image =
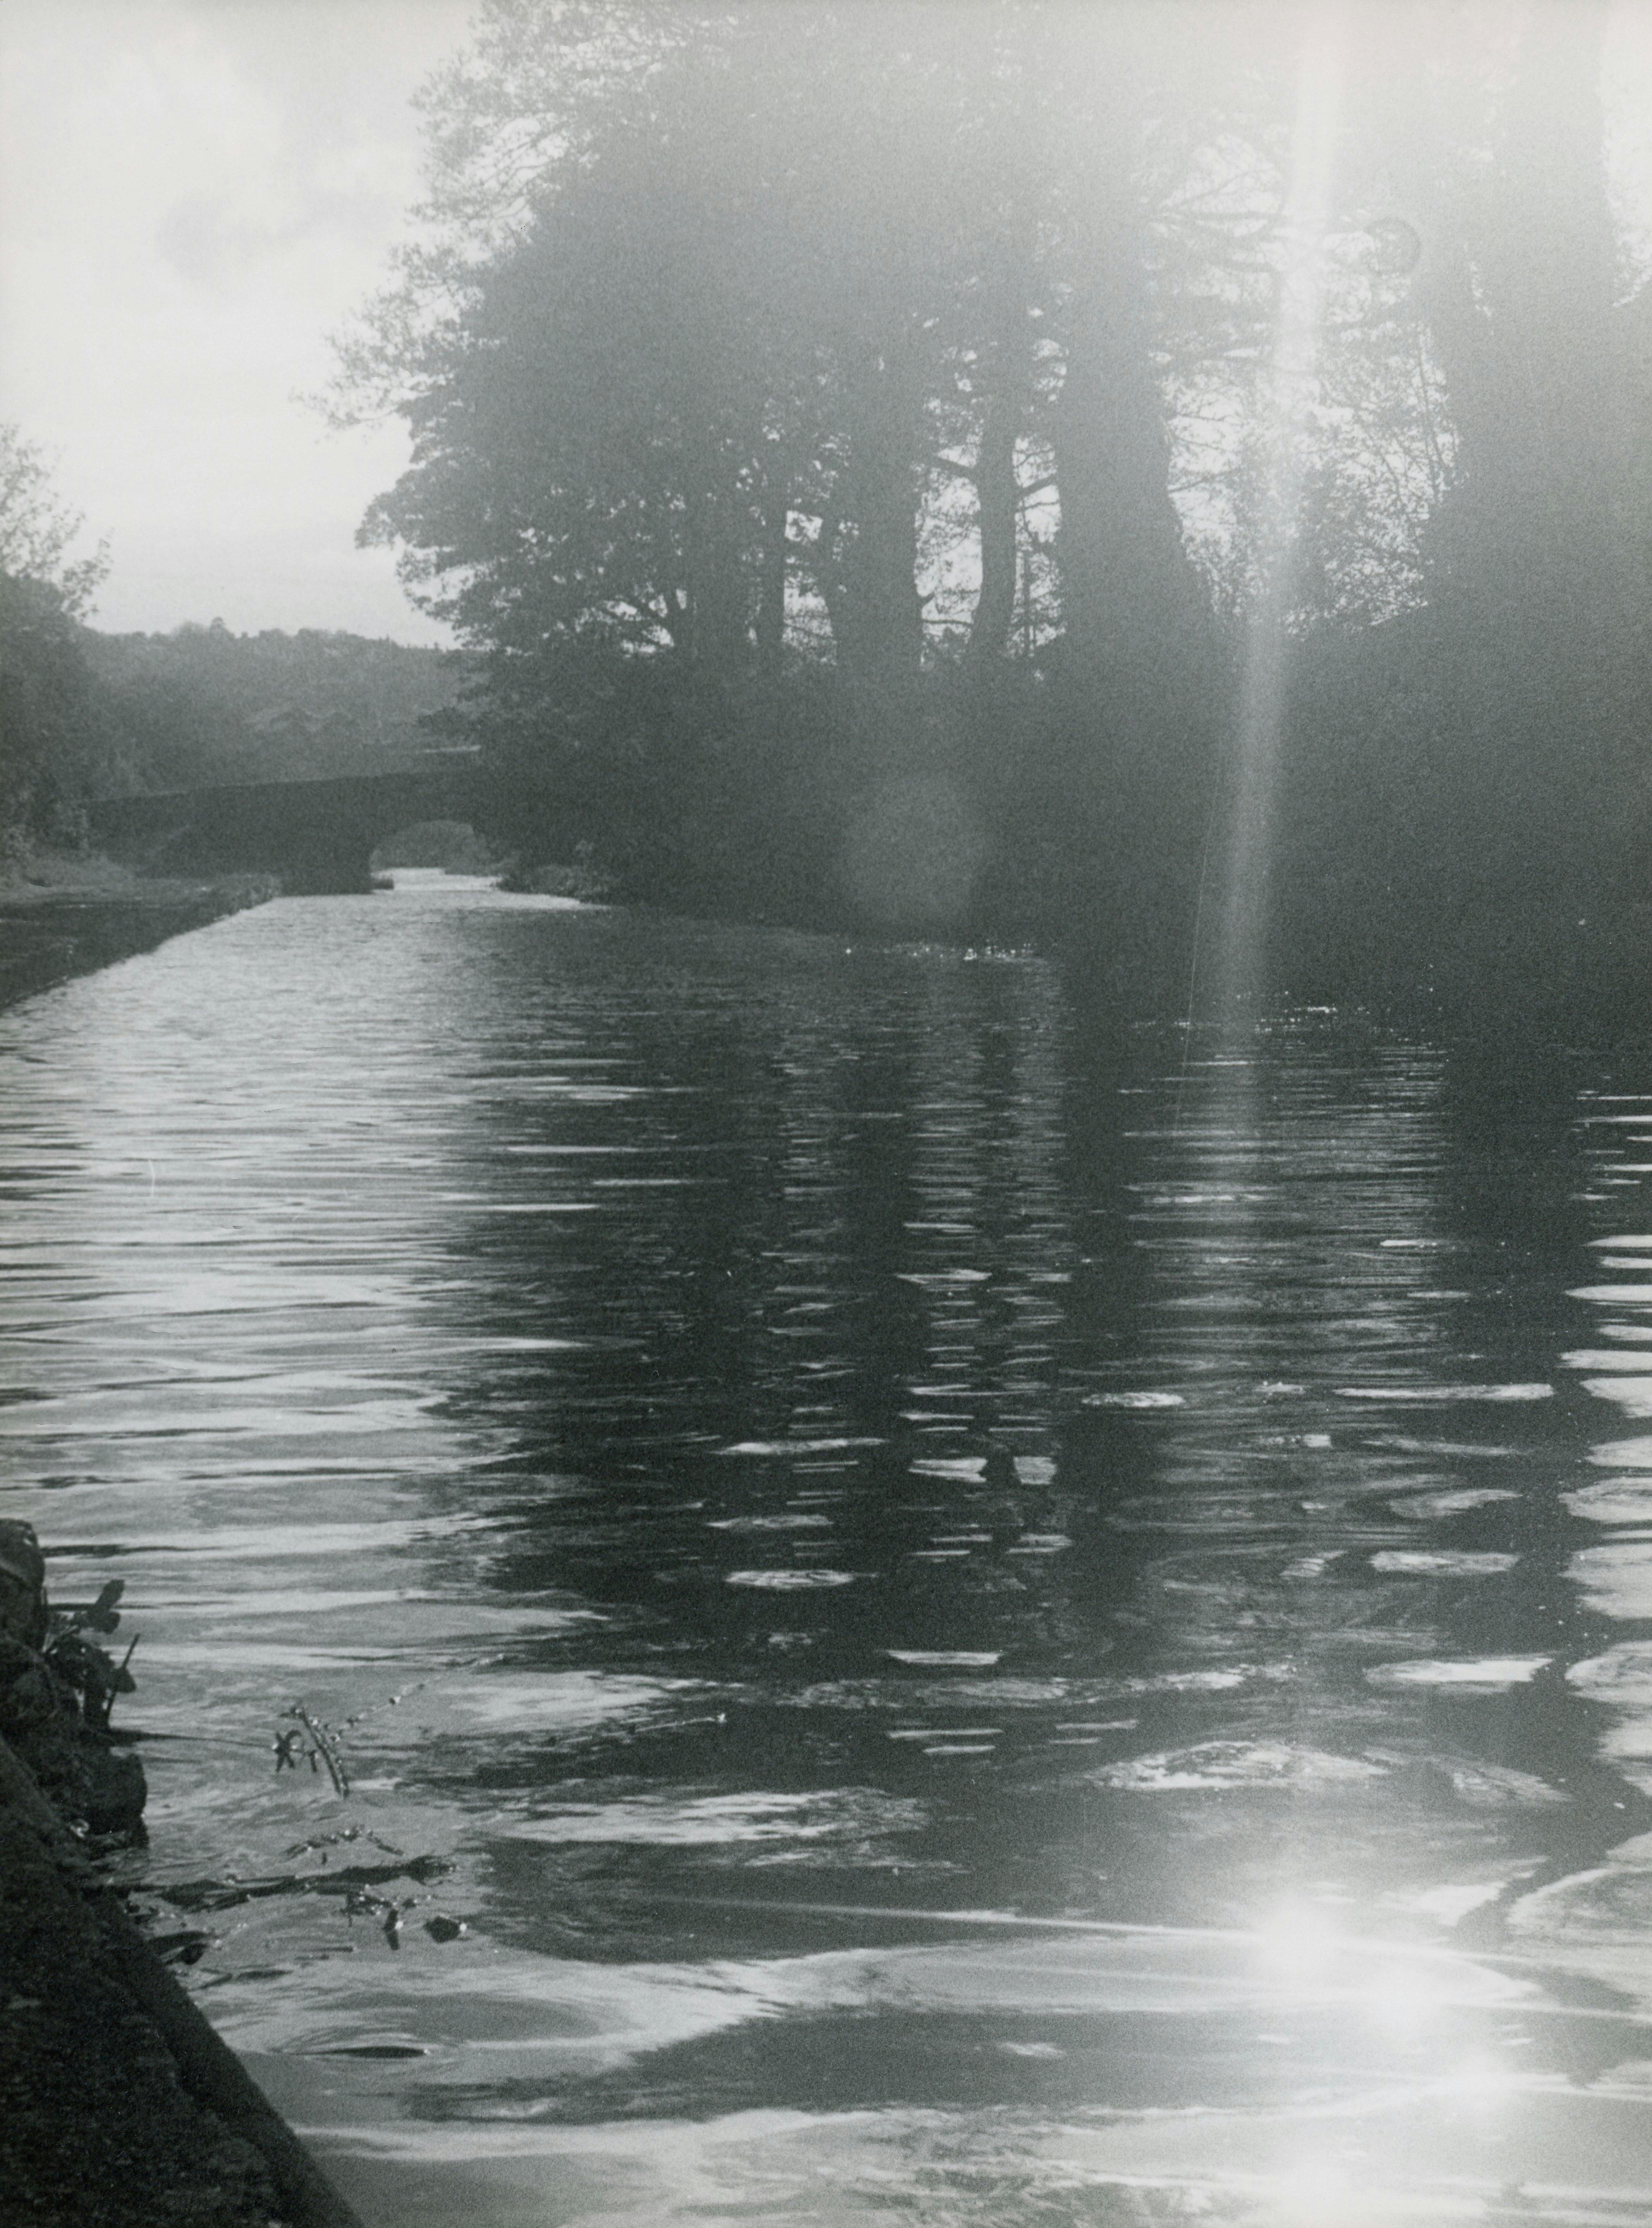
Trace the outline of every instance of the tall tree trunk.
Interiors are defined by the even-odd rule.
[[[1028,304],[1032,278],[1033,227],[1017,220],[1004,239],[992,286],[990,327],[979,354],[977,373],[984,391],[985,408],[974,473],[980,543],[981,580],[971,629],[969,649],[972,662],[979,665],[1003,656],[1013,622],[1017,592],[1019,490],[1016,470],[1017,446],[1025,429],[1031,392],[1033,334]]]
[[[1638,451],[1628,354],[1615,305],[1616,245],[1606,188],[1599,83],[1605,10],[1601,0],[1581,0],[1566,10],[1531,4],[1515,20],[1520,38],[1489,167],[1477,176],[1444,129],[1411,149],[1425,240],[1418,295],[1445,379],[1457,439],[1456,477],[1430,529],[1436,571],[1432,602],[1438,682],[1452,746],[1437,773],[1443,801],[1434,818],[1460,828],[1459,848],[1483,859],[1484,880],[1508,904],[1594,887],[1604,862],[1630,841],[1627,800],[1640,786],[1639,644],[1644,560],[1622,502]],[[1593,912],[1580,897],[1563,902],[1567,914]]]
[[[1018,488],[1014,459],[1025,415],[1021,397],[1006,392],[992,397],[984,419],[975,472],[979,523],[981,579],[971,627],[969,650],[972,662],[981,663],[998,658],[1005,652],[1014,617],[1017,580]]]
[[[1187,551],[1169,487],[1169,450],[1151,353],[1145,246],[1139,227],[1119,221],[1098,239],[1074,304],[1068,338],[1066,370],[1056,420],[1056,458],[1061,519],[1058,545],[1064,625],[1072,659],[1086,668],[1118,677],[1152,675],[1205,624],[1209,599]]]
[[[915,580],[918,527],[918,455],[921,404],[909,336],[901,330],[858,367],[848,407],[848,494],[833,631],[849,695],[857,754],[867,772],[891,771],[915,722],[922,645],[922,607]]]
[[[1457,434],[1459,540],[1477,542],[1480,568],[1516,598],[1556,594],[1600,549],[1633,448],[1632,414],[1614,307],[1616,245],[1606,189],[1599,83],[1605,9],[1602,0],[1581,0],[1564,11],[1540,4],[1525,10],[1518,59],[1489,182],[1441,187],[1442,150],[1429,150],[1434,195],[1418,287],[1446,382]]]
[[[695,665],[706,675],[730,682],[747,667],[750,650],[749,593],[742,544],[744,505],[724,454],[712,453],[702,460],[687,506],[685,566],[688,624],[686,647]]]
[[[772,690],[780,682],[784,652],[788,564],[788,489],[780,457],[772,449],[764,459],[761,503],[760,579],[755,631],[757,672],[763,685]]]
[[[1060,514],[1058,537],[1065,669],[1099,752],[1094,764],[1126,842],[1164,847],[1167,857],[1197,841],[1205,812],[1214,744],[1213,651],[1208,592],[1186,549],[1169,485],[1169,449],[1151,350],[1147,269],[1140,227],[1119,220],[1095,240],[1070,313],[1064,380],[1056,413],[1055,452]]]

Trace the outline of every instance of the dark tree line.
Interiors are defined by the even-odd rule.
[[[402,766],[442,739],[442,724],[459,694],[462,661],[449,652],[314,629],[238,637],[220,619],[160,634],[107,635],[87,624],[94,597],[110,567],[106,544],[77,555],[84,521],[59,496],[48,457],[15,425],[0,424],[0,865],[41,848],[80,849],[87,842],[89,804],[99,796],[371,772]]]
[[[459,661],[441,650],[317,629],[237,635],[220,621],[184,625],[165,634],[86,634],[87,660],[129,744],[129,786],[157,789],[368,774],[405,764],[427,748],[460,688]]]
[[[459,663],[451,653],[316,630],[236,636],[222,624],[186,624],[168,634],[112,636],[92,630],[76,612],[74,586],[48,577],[46,559],[36,554],[39,573],[0,572],[0,856],[86,846],[94,798],[131,792],[372,773],[402,767],[433,746],[461,688]]]

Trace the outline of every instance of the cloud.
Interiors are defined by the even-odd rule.
[[[257,278],[283,255],[312,243],[353,244],[364,237],[377,246],[386,229],[383,211],[375,204],[364,211],[357,197],[314,187],[301,195],[297,211],[281,223],[238,210],[233,198],[197,189],[181,197],[165,212],[155,233],[155,250],[186,284],[215,295]]]
[[[168,210],[155,234],[156,250],[185,281],[209,291],[220,291],[269,257],[280,245],[280,234],[269,226],[233,217],[226,203],[202,190],[185,195]]]
[[[63,493],[115,542],[116,571],[101,598],[101,624],[160,628],[221,609],[237,625],[360,625],[427,639],[431,630],[400,603],[386,552],[356,553],[353,532],[367,500],[399,471],[405,445],[394,434],[361,449],[334,441],[293,397],[325,382],[328,337],[379,281],[418,189],[419,139],[410,97],[431,68],[464,39],[470,0],[5,0],[0,6],[0,413],[61,455]]]

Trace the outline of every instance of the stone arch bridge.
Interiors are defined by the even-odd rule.
[[[387,837],[414,823],[442,820],[465,821],[505,848],[512,845],[511,816],[476,759],[469,753],[385,773],[216,786],[104,799],[92,806],[92,834],[100,847],[152,874],[183,875],[251,871],[271,873],[294,894],[350,893],[371,889],[371,855]]]

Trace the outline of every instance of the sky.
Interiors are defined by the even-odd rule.
[[[353,535],[367,501],[395,479],[407,455],[399,427],[338,434],[298,398],[324,384],[332,366],[328,339],[381,278],[419,189],[419,125],[409,98],[433,66],[464,42],[472,0],[0,0],[0,413],[48,454],[61,495],[87,518],[84,547],[106,535],[113,563],[92,620],[107,631],[159,631],[220,617],[234,632],[317,626],[425,643],[447,637],[407,604],[387,550],[357,551]]]

